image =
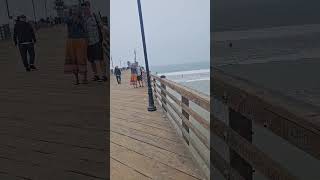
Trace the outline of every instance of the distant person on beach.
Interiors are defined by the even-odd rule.
[[[35,70],[36,70],[36,68],[34,64],[35,60],[35,53],[34,44],[36,43],[36,39],[35,35],[34,30],[30,23],[27,22],[26,16],[22,15],[21,15],[16,22],[14,29],[13,39],[16,46],[18,46],[23,63],[26,70],[26,71]],[[29,55],[29,62],[28,59],[28,53]]]
[[[136,68],[137,74],[137,79],[139,86],[140,87],[144,87],[143,82],[142,75],[142,71],[141,66],[137,66]]]
[[[121,71],[118,67],[117,65],[114,70],[114,74],[115,74],[117,81],[118,84],[121,84]]]
[[[87,34],[85,26],[83,17],[82,17],[80,9],[76,8],[74,8],[69,10],[69,16],[66,17],[66,21],[68,32],[68,37],[66,43],[66,55],[65,59],[64,72],[67,74],[72,73],[75,75],[76,85],[80,84],[79,81],[79,74],[83,76],[82,84],[86,84],[88,83],[87,76]]]
[[[133,85],[134,88],[137,88],[137,71],[136,66],[137,65],[133,64],[131,66],[131,75],[130,84]]]
[[[103,41],[102,32],[98,21],[96,15],[91,13],[90,7],[90,3],[87,1],[83,4],[84,10],[85,20],[86,30],[88,34],[88,47],[87,51],[88,59],[91,64],[92,70],[94,74],[93,81],[107,81],[106,70],[106,63],[104,60],[103,56],[103,52],[102,41]],[[99,64],[100,69],[102,73],[101,78],[99,77],[96,62],[100,63]]]

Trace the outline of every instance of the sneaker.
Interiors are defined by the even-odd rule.
[[[96,75],[91,79],[94,81],[100,81],[100,77],[97,75]]]
[[[109,79],[105,76],[103,76],[102,79],[103,81],[107,81]],[[121,82],[120,83],[121,85]]]
[[[34,65],[30,65],[30,69],[33,70],[37,70],[37,69]]]

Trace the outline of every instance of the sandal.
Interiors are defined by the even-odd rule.
[[[95,81],[99,81],[100,79],[98,75],[95,75],[92,80]]]

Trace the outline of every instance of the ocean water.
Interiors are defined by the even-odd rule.
[[[185,86],[193,89],[201,93],[208,95],[210,95],[210,62],[208,61],[206,62],[200,62],[192,63],[178,64],[162,66],[154,66],[150,68],[153,74],[161,75],[165,75],[167,79],[171,80]]]

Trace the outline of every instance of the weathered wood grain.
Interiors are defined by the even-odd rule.
[[[122,84],[120,85],[116,84],[115,77],[111,77],[111,158],[118,162],[118,168],[111,169],[111,174],[115,179],[130,176],[142,177],[144,179],[204,179],[203,175],[199,168],[193,160],[191,155],[186,146],[182,143],[183,139],[176,133],[174,128],[168,123],[170,123],[161,112],[160,108],[155,112],[147,112],[147,92],[146,88],[134,88],[129,86],[129,74],[123,71]],[[134,170],[120,174],[119,169],[124,167]]]

